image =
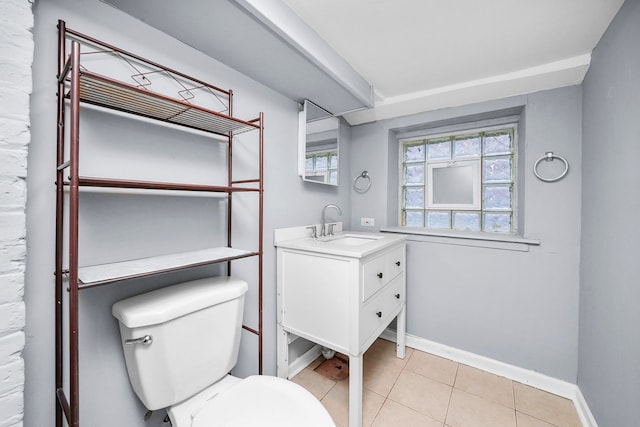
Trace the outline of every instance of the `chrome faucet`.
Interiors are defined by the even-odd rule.
[[[342,215],[342,211],[341,211],[340,207],[334,204],[328,204],[323,207],[322,212],[322,222],[320,234],[320,237],[325,237],[327,236],[326,217],[326,211],[328,208],[332,208],[336,209],[339,215]],[[329,227],[329,231],[328,235],[333,235],[333,227]]]

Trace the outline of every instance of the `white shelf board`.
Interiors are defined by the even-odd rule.
[[[154,274],[223,261],[250,256],[255,253],[249,251],[225,247],[215,247],[206,249],[138,259],[84,267],[78,268],[78,277],[82,287],[94,286],[106,283]]]

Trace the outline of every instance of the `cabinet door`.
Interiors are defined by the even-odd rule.
[[[353,279],[350,261],[346,259],[333,258],[282,251],[281,274],[282,326],[289,331],[318,343],[324,343],[334,348],[348,348],[349,340],[349,304],[349,284]]]

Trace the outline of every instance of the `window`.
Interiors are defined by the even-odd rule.
[[[408,227],[423,227],[433,229],[447,229],[504,233],[515,233],[515,202],[516,124],[504,126],[444,135],[425,136],[401,140],[401,225]]]
[[[337,184],[338,168],[338,153],[335,151],[328,151],[326,152],[321,152],[307,153],[305,164],[305,179],[318,181],[324,183]]]

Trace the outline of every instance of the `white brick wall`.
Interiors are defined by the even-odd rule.
[[[27,150],[30,139],[29,104],[32,85],[31,68],[33,56],[33,17],[30,0],[1,0],[0,5],[0,427],[22,426],[24,407],[24,361],[22,356],[25,340],[24,276],[26,257],[26,233],[25,218],[26,196]]]

